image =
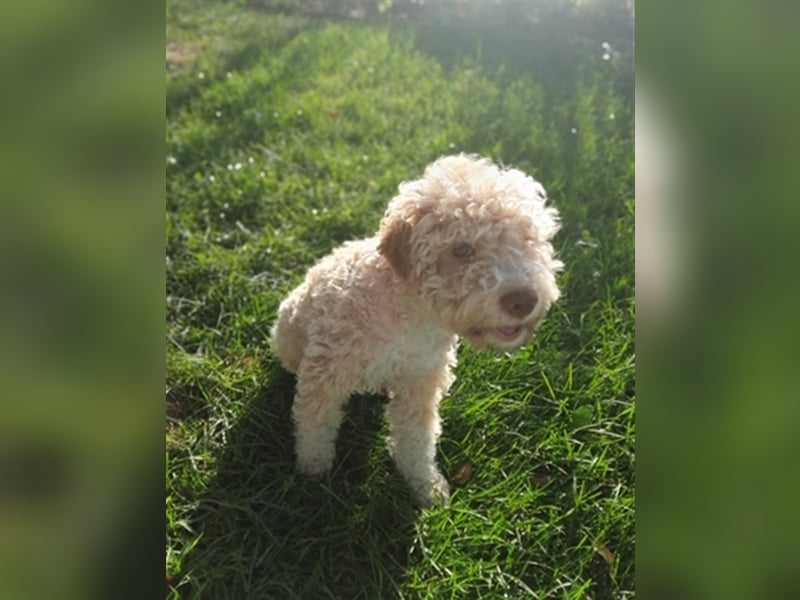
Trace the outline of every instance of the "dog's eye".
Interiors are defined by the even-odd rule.
[[[475,251],[473,247],[468,244],[458,244],[453,248],[452,252],[455,257],[462,258],[468,258],[474,255]]]

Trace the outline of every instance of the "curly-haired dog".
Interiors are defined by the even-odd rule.
[[[395,462],[423,506],[448,497],[448,484],[435,465],[436,445],[441,429],[437,406],[452,384],[458,336],[468,339],[473,346],[512,350],[526,343],[559,293],[554,276],[563,266],[555,257],[551,241],[559,227],[557,210],[547,206],[544,187],[517,169],[501,169],[488,160],[469,155],[443,157],[427,167],[421,179],[399,185],[399,194],[391,201],[374,238],[345,243],[309,270],[304,282],[282,302],[272,333],[274,346],[284,367],[298,375],[293,414],[296,430],[296,454],[298,471],[313,476],[330,470],[344,405],[353,392],[386,392],[390,399],[386,411],[390,427],[389,443]]]

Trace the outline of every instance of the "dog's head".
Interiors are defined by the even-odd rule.
[[[379,230],[379,250],[399,277],[413,284],[424,301],[437,312],[445,326],[477,347],[488,346],[503,350],[516,349],[528,341],[551,305],[560,296],[554,275],[564,267],[555,257],[551,239],[559,228],[557,210],[546,205],[546,192],[540,184],[517,169],[500,169],[488,160],[468,155],[443,157],[427,167],[421,179],[401,184],[399,193],[390,203]]]

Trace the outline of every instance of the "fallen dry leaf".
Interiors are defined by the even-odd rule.
[[[606,563],[608,567],[609,571],[609,575],[613,575],[613,571],[614,563],[615,559],[614,554],[606,545],[596,542],[593,546],[594,551],[601,556]]]
[[[453,484],[461,486],[465,485],[472,479],[474,472],[473,465],[469,462],[466,462],[461,465],[457,469],[453,478]]]

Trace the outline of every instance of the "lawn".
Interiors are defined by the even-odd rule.
[[[634,598],[634,210],[632,25],[626,3],[448,4],[366,3],[212,2],[173,0],[167,2],[166,419],[166,565],[168,598],[244,599],[249,598]],[[562,296],[531,345],[510,356],[460,346],[456,382],[442,408],[444,428],[437,460],[454,488],[450,506],[419,510],[384,447],[383,398],[354,396],[340,435],[334,472],[320,483],[306,481],[294,472],[290,416],[294,378],[278,366],[267,339],[279,303],[314,261],[345,240],[372,235],[399,182],[417,177],[426,164],[443,154],[475,152],[526,171],[543,183],[564,221],[555,246],[567,269],[558,277]]]

